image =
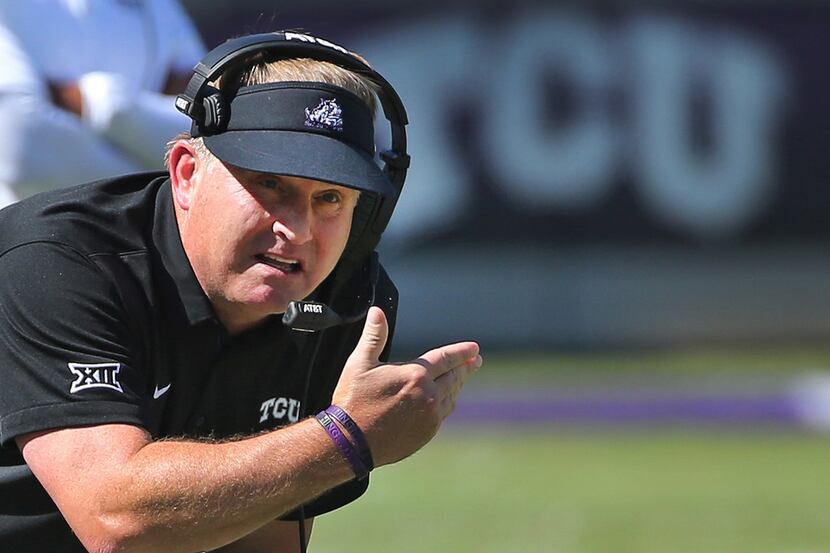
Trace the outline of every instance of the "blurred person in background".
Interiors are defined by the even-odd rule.
[[[189,120],[176,110],[171,95],[181,91],[193,67],[206,51],[200,37],[182,6],[173,0],[0,0],[0,121],[4,122],[0,139],[0,206],[45,190],[119,174],[163,168],[163,146],[168,138],[189,127]]]

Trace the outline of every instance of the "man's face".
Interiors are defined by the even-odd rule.
[[[189,195],[190,203],[187,209],[179,211],[179,223],[184,247],[199,282],[214,306],[219,317],[232,334],[255,325],[271,314],[285,312],[289,301],[304,299],[330,274],[340,257],[348,240],[353,212],[360,194],[355,190],[319,181],[248,171],[215,161],[200,166],[194,177]]]

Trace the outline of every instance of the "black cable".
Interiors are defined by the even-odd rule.
[[[301,403],[301,420],[308,416],[307,410],[308,406],[308,399],[314,366],[322,343],[323,331],[320,331],[313,337],[315,341],[308,363],[308,368],[304,385]],[[298,527],[299,535],[300,553],[307,553],[307,545],[305,523],[305,513],[304,506],[302,503],[298,509]]]
[[[309,358],[307,371],[303,389],[300,412],[300,418],[301,420],[308,416],[307,410],[308,396],[310,391],[312,376],[317,357],[321,346],[324,329],[315,332],[313,337],[315,341]],[[379,272],[379,264],[377,252],[372,252],[369,261],[369,278],[371,289],[371,297],[369,302],[369,306],[374,305],[375,295],[375,290]],[[298,527],[299,535],[300,553],[307,553],[307,544],[305,526],[305,514],[304,505],[302,504],[297,508],[298,516]],[[345,284],[344,281],[335,281],[330,290],[328,296],[329,304],[333,301],[336,295]],[[362,316],[366,316],[365,312]]]

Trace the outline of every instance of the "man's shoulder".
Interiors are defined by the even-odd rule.
[[[152,225],[155,213],[158,191],[165,181],[163,172],[143,173],[96,181],[43,193],[21,201],[0,210],[0,255],[12,249],[29,243],[48,242],[63,244],[87,255],[128,252],[142,249],[148,236],[148,228]]]

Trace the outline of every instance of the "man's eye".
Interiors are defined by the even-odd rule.
[[[266,188],[271,190],[276,189],[279,185],[279,181],[275,179],[263,179],[261,180],[260,181],[260,185]]]
[[[332,191],[326,192],[319,195],[318,198],[325,203],[335,204],[340,203],[342,199],[339,193]]]

